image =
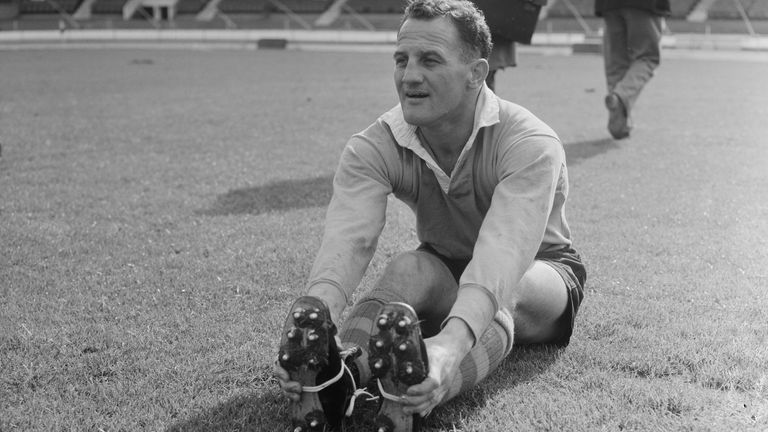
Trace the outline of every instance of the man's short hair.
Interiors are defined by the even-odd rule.
[[[471,1],[461,0],[409,0],[405,8],[403,17],[400,26],[408,19],[430,20],[442,17],[448,17],[455,25],[459,33],[460,38],[463,43],[462,58],[466,61],[470,61],[476,58],[488,58],[492,48],[491,34],[483,13]]]

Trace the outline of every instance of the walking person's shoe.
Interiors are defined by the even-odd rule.
[[[418,428],[418,416],[403,414],[400,398],[410,386],[420,383],[428,376],[428,361],[418,319],[415,312],[409,305],[402,303],[388,303],[383,306],[375,322],[369,345],[369,364],[373,379],[378,386],[382,399],[382,403],[375,421],[376,432],[410,432]]]
[[[363,353],[358,346],[340,352],[336,339],[337,328],[332,321],[329,310],[323,301],[316,297],[304,296],[294,302],[286,319],[278,356],[279,365],[288,372],[291,380],[298,382],[303,386],[299,402],[291,404],[290,412],[294,432],[324,432],[334,430],[341,430],[344,416],[349,416],[354,406],[354,399],[359,395],[369,393],[357,389],[355,371],[352,360]]]
[[[631,127],[626,108],[619,96],[615,93],[611,92],[605,98],[605,105],[609,112],[608,130],[614,139],[622,139],[627,137],[630,135]]]

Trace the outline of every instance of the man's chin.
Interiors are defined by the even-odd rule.
[[[407,123],[412,125],[419,126],[426,124],[427,122],[426,116],[420,114],[406,109],[404,109],[403,112],[404,118]]]

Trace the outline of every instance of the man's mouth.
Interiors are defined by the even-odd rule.
[[[407,98],[422,99],[427,97],[430,95],[425,91],[413,90],[405,91],[405,95]]]

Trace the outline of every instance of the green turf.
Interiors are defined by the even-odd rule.
[[[2,53],[0,68],[0,431],[288,431],[285,404],[270,374],[287,305],[300,293],[320,238],[332,174],[345,140],[395,103],[389,54],[331,53],[285,51],[35,50]],[[601,59],[595,56],[525,56],[518,67],[497,76],[498,93],[528,107],[557,129],[566,145],[572,184],[568,215],[576,245],[587,263],[590,278],[572,342],[568,349],[518,349],[485,384],[432,413],[426,424],[433,430],[490,431],[515,430],[665,430],[768,430],[768,269],[768,86],[768,63],[667,59],[641,98],[632,139],[618,143],[607,139]],[[393,201],[384,235],[364,285],[368,287],[388,256],[416,245],[410,212]],[[366,430],[374,404],[369,403],[351,420],[352,430]]]

